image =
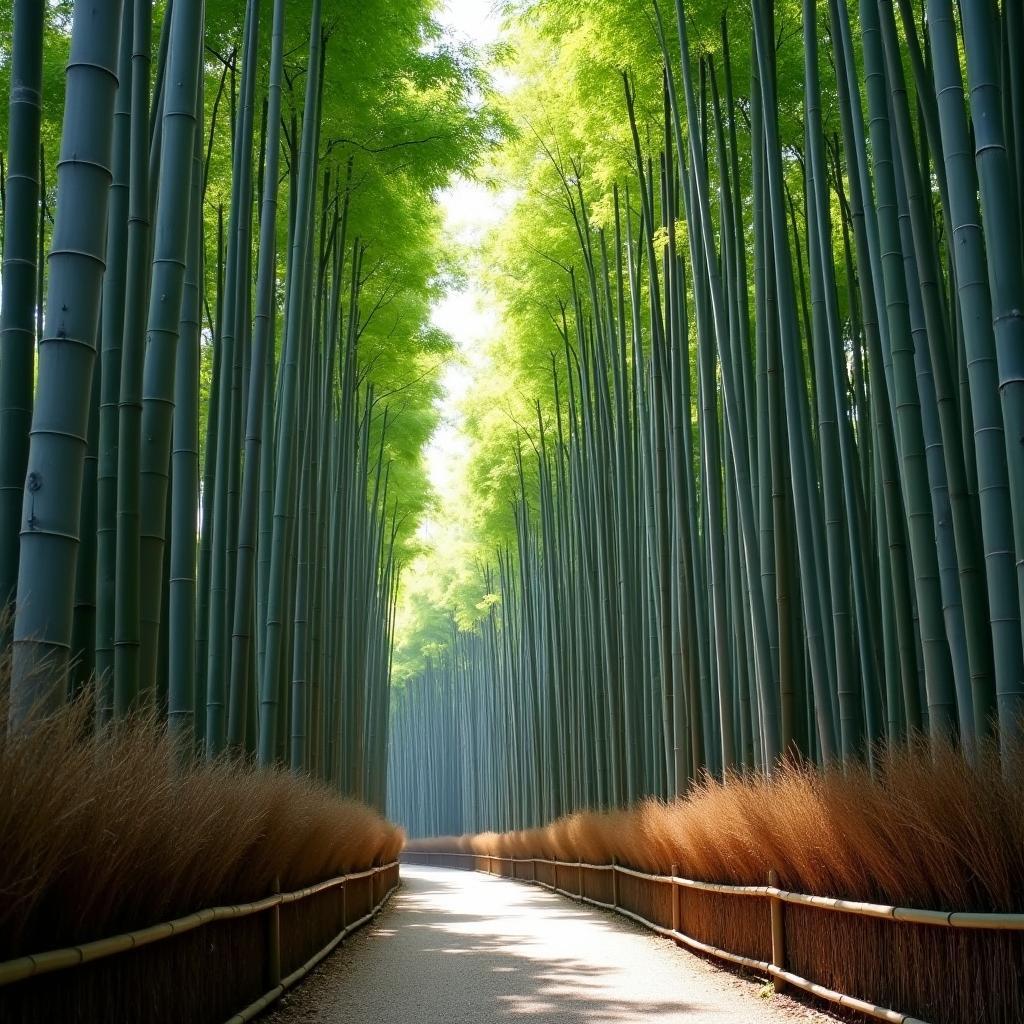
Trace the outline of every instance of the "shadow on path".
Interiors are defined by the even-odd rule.
[[[759,998],[759,985],[720,970],[623,919],[585,907],[536,887],[470,872],[402,866],[403,887],[374,925],[348,942],[265,1019],[272,1024],[336,1022],[340,1024],[485,1024],[504,1020],[535,1024],[614,1024],[643,1021],[653,1024],[747,1024],[830,1019],[788,1000]]]

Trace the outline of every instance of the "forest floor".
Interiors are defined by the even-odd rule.
[[[301,986],[286,995],[264,1019],[269,1024],[481,1024],[503,1021],[561,1024],[783,1024],[836,1021],[835,1017],[780,995],[765,995],[764,981],[722,969],[616,915],[592,909],[533,886],[476,873],[402,865],[403,887],[375,922],[340,947]]]

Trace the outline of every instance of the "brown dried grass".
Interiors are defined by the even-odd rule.
[[[178,917],[206,907],[255,900],[275,891],[276,878],[285,891],[396,859],[405,836],[373,810],[296,774],[227,761],[181,761],[166,733],[152,718],[139,717],[93,736],[85,700],[62,711],[0,739],[0,960],[120,933]]]
[[[706,779],[685,798],[668,803],[648,799],[627,811],[573,813],[542,829],[411,841],[408,850],[459,851],[498,856],[537,857],[594,863],[618,863],[654,873],[668,873],[674,864],[683,877],[731,884],[763,884],[773,868],[783,888],[819,895],[953,911],[1024,912],[1024,757],[1001,764],[997,753],[989,748],[971,765],[953,747],[927,747],[923,743],[879,752],[874,776],[862,765],[825,769],[788,763],[769,777]]]

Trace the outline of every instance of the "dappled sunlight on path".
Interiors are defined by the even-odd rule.
[[[612,1024],[642,1020],[656,1024],[772,1024],[793,1021],[826,1021],[828,1017],[782,998],[762,999],[758,981],[737,978],[613,915],[587,908],[535,887],[475,873],[402,866],[403,888],[375,925],[343,947],[307,983],[285,999],[268,1019],[272,1024],[416,1022],[420,1024],[484,1024],[494,1021]]]

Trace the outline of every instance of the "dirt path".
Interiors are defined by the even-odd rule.
[[[402,866],[403,887],[374,924],[350,940],[264,1018],[270,1024],[486,1024],[502,1021],[561,1024],[785,1024],[836,1020],[781,996],[762,997],[762,982],[738,977],[615,915],[589,908],[533,886],[469,872]]]

